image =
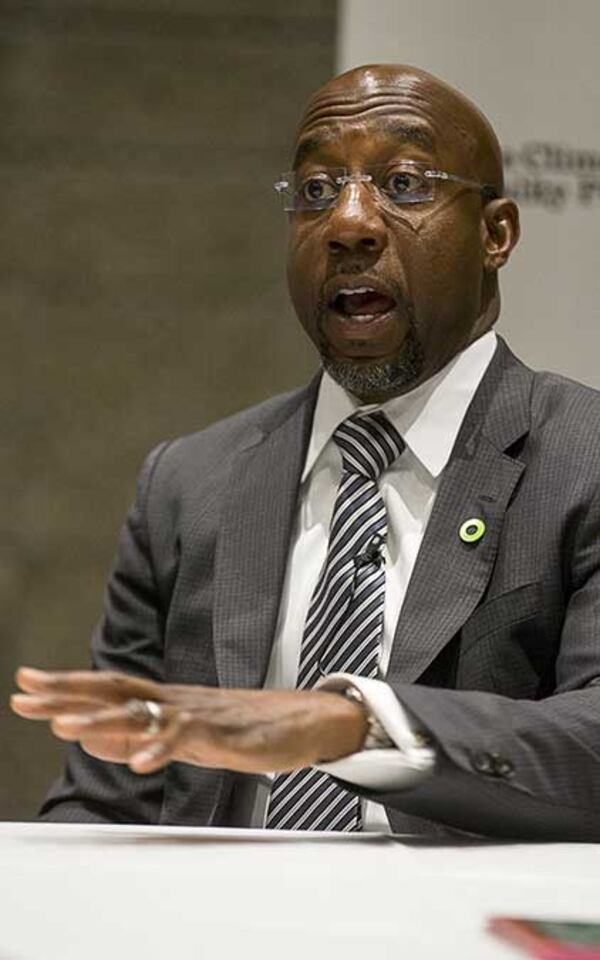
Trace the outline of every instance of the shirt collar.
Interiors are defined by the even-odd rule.
[[[496,349],[497,337],[493,331],[489,331],[461,352],[431,378],[413,390],[379,405],[361,405],[359,401],[340,386],[325,371],[321,380],[302,480],[307,478],[338,425],[358,410],[369,411],[380,409],[384,411],[412,452],[433,477],[437,477],[447,463],[466,412]]]

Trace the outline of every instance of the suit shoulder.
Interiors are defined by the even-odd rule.
[[[160,475],[162,481],[169,481],[178,476],[182,479],[190,472],[195,474],[200,466],[205,470],[218,469],[226,464],[237,451],[265,432],[275,429],[297,410],[300,405],[310,400],[312,393],[316,391],[316,382],[309,385],[271,398],[229,416],[210,425],[199,431],[162,443],[149,454],[145,469]]]
[[[584,384],[557,373],[546,371],[533,371],[533,383],[532,404],[535,413],[558,414],[565,416],[580,416],[584,413],[596,414],[600,413],[600,390]],[[597,422],[593,427],[597,429]]]
[[[591,387],[553,372],[542,371],[533,373],[532,401],[531,405],[533,429],[542,432],[557,445],[562,445],[565,451],[577,451],[584,456],[600,461],[600,391]]]
[[[562,396],[567,400],[579,399],[600,405],[600,390],[591,386],[558,373],[544,370],[538,371],[533,370],[534,389],[551,394]]]

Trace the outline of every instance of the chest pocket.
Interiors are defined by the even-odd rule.
[[[457,683],[458,689],[474,689],[494,692],[517,699],[521,698],[536,699],[551,692],[554,681],[554,669],[555,643],[545,629],[540,583],[533,582],[492,598],[476,609],[461,631]]]

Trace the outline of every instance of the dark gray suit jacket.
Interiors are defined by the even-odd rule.
[[[556,375],[529,371],[501,342],[469,409],[443,477],[399,619],[387,679],[406,708],[438,747],[436,773],[414,789],[386,794],[357,791],[385,804],[393,830],[434,834],[445,827],[494,837],[600,841],[600,394]],[[116,565],[108,586],[105,613],[92,641],[94,666],[176,683],[260,687],[264,680],[272,644],[302,468],[316,396],[316,385],[269,401],[193,435],[162,445],[149,456],[140,478],[138,496],[123,530]],[[44,819],[206,825],[235,823],[235,792],[244,775],[174,763],[163,773],[140,778],[121,766],[95,761],[73,746],[65,777],[53,788],[43,807]],[[466,544],[457,535],[462,522],[471,517],[485,518],[486,534],[478,543]]]

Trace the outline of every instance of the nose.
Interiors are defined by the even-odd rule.
[[[387,244],[387,230],[374,196],[372,187],[366,183],[349,182],[341,190],[336,203],[329,214],[327,230],[327,244],[331,253],[338,256],[348,253],[380,254]]]

